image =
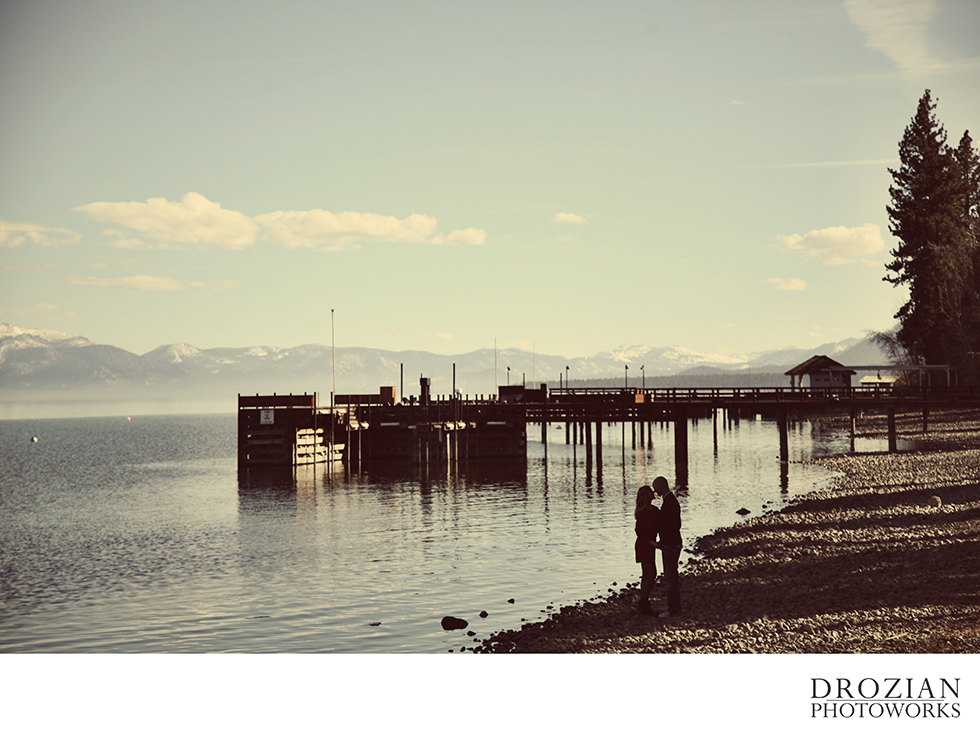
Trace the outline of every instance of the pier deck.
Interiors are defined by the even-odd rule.
[[[781,460],[788,460],[787,423],[791,415],[822,413],[849,413],[853,438],[856,418],[863,412],[887,413],[889,420],[889,448],[896,450],[895,412],[920,411],[927,432],[930,410],[980,407],[980,387],[937,386],[883,388],[879,386],[816,388],[561,388],[548,390],[543,384],[541,389],[508,390],[496,399],[430,398],[426,388],[419,403],[395,403],[393,387],[382,387],[381,397],[341,397],[342,406],[319,407],[314,395],[239,396],[239,465],[249,467],[294,465],[345,460],[349,463],[383,460],[425,464],[463,459],[518,458],[526,456],[527,424],[540,424],[544,442],[548,423],[566,423],[566,441],[581,436],[591,445],[593,425],[603,422],[649,423],[667,421],[674,422],[675,456],[679,467],[687,464],[687,425],[689,418],[706,417],[722,409],[732,415],[761,414],[778,419]]]

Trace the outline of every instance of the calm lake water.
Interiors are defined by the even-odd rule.
[[[667,426],[654,425],[652,439],[634,444],[631,425],[604,425],[602,462],[588,461],[584,445],[566,445],[564,431],[551,427],[546,448],[536,425],[529,428],[527,463],[489,468],[471,464],[451,474],[424,480],[410,470],[327,474],[322,467],[284,476],[238,475],[235,414],[0,421],[0,651],[7,653],[265,653],[444,653],[470,645],[494,632],[545,618],[551,609],[602,596],[640,578],[633,556],[633,506],[636,488],[662,474],[674,485],[673,436]],[[687,543],[719,526],[734,524],[743,506],[755,514],[778,509],[796,495],[827,485],[831,477],[823,468],[795,463],[780,467],[775,422],[742,420],[738,425],[704,420],[690,424],[688,486],[678,491]],[[793,425],[789,440],[791,460],[848,451],[848,436],[802,421]],[[476,638],[440,628],[445,614],[467,619]],[[859,441],[858,449],[881,450],[880,444]]]

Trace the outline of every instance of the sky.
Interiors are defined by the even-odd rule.
[[[980,140],[980,4],[970,0],[711,0],[647,2],[247,2],[4,0],[0,13],[0,323],[72,333],[141,354],[165,344],[188,343],[199,348],[323,344],[458,354],[496,346],[578,358],[628,345],[674,346],[727,355],[823,344],[890,328],[906,293],[882,281],[893,247],[885,208],[901,137],[927,87],[953,146],[968,128]]]

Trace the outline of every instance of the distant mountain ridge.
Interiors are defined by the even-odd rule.
[[[331,347],[310,343],[289,348],[262,346],[203,349],[184,343],[165,345],[140,355],[109,345],[97,344],[79,335],[0,324],[0,391],[37,392],[73,392],[89,390],[114,397],[190,398],[227,396],[232,401],[235,394],[319,392],[326,403],[335,381],[338,393],[376,393],[381,385],[403,386],[407,395],[419,393],[419,376],[430,377],[435,394],[449,394],[454,386],[463,394],[494,394],[497,385],[553,383],[570,379],[572,386],[600,380],[639,386],[647,379],[695,373],[729,374],[732,381],[749,372],[780,374],[816,354],[826,354],[847,365],[885,364],[888,358],[867,339],[853,338],[808,349],[792,347],[737,356],[698,352],[676,346],[662,347],[627,345],[586,357],[569,358],[514,349],[483,349],[464,354],[445,356],[422,351],[393,351],[356,347],[337,347],[335,370]]]

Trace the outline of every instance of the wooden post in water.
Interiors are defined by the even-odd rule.
[[[929,405],[924,403],[922,413],[923,433],[928,433],[929,413]]]
[[[788,419],[787,410],[784,406],[778,409],[777,419],[779,432],[780,454],[780,461],[785,463],[789,461],[788,440]]]
[[[895,408],[888,408],[888,448],[889,452],[897,452],[897,439]]]
[[[688,479],[688,434],[687,415],[686,408],[682,407],[677,407],[674,412],[675,434],[675,459],[676,481],[677,485],[686,487]]]
[[[586,452],[586,485],[591,485],[591,477],[593,461],[592,448],[592,425],[589,421],[582,424],[584,433]]]
[[[602,451],[602,421],[600,420],[596,422],[595,444],[596,448],[596,456],[597,464],[601,471]]]
[[[712,411],[713,446],[713,453],[717,459],[719,450],[718,445],[718,408],[714,407]]]

